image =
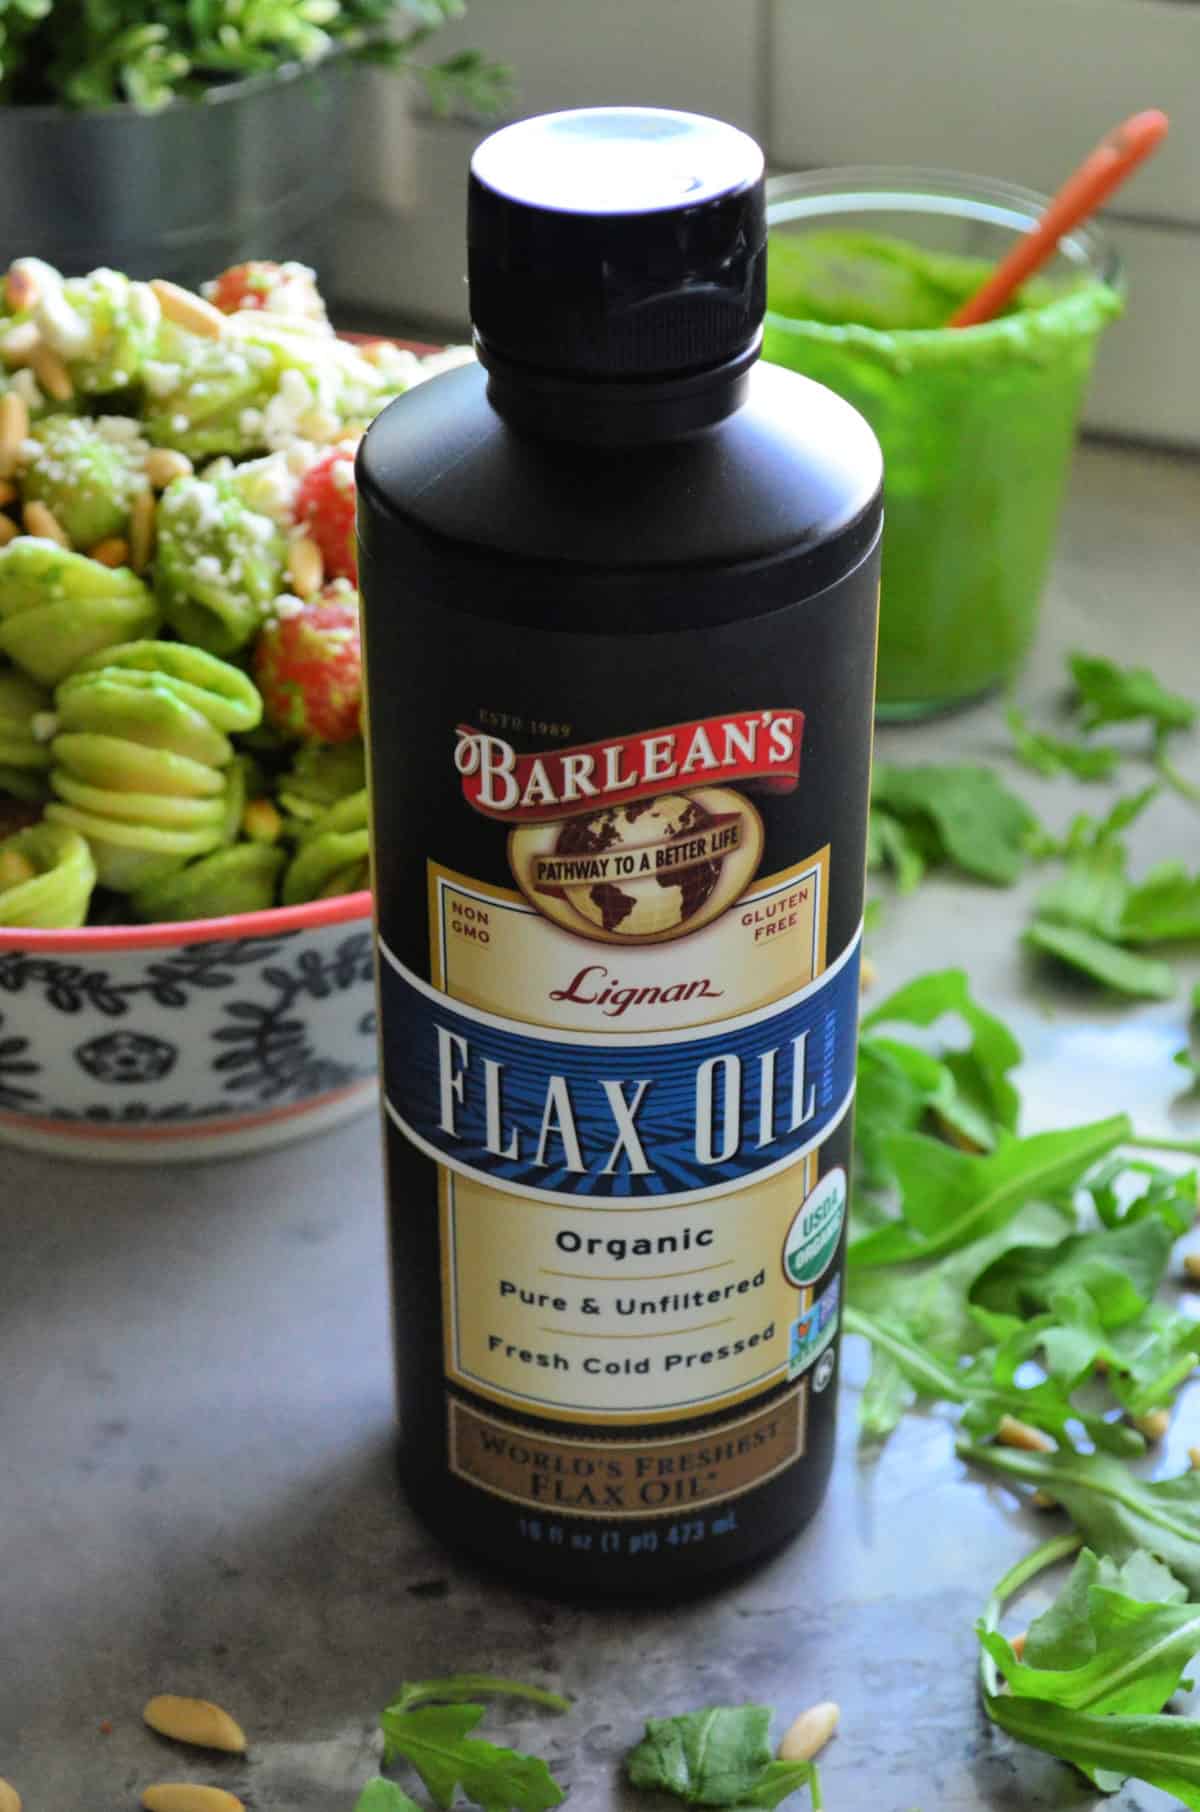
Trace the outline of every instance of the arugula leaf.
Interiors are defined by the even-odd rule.
[[[991,768],[969,765],[925,765],[906,767],[877,763],[872,780],[872,803],[901,820],[912,834],[931,836],[936,857],[975,877],[997,885],[1012,885],[1024,868],[1030,841],[1039,826],[1029,807],[1006,788]]]
[[[1140,956],[1089,931],[1038,919],[1023,934],[1031,947],[1088,976],[1114,991],[1136,998],[1167,999],[1175,993],[1175,979],[1168,963]]]
[[[1014,1694],[1076,1709],[1124,1714],[1160,1711],[1179,1688],[1185,1666],[1200,1647],[1200,1603],[1143,1601],[1101,1581],[1101,1560],[1085,1547],[1059,1600],[1031,1626],[1020,1660],[1004,1636],[979,1625],[980,1640],[997,1665]]]
[[[1135,1320],[1147,1307],[1166,1273],[1175,1236],[1172,1227],[1156,1219],[1071,1235],[1056,1246],[1015,1246],[980,1273],[970,1289],[971,1302],[1020,1318],[1049,1311],[1055,1298],[1078,1288],[1087,1294],[1095,1308],[1100,1328],[1106,1331]]]
[[[1174,1054],[1174,1062],[1188,1072],[1192,1088],[1200,1084],[1200,982],[1193,986],[1190,1003],[1189,1044]]]
[[[1091,744],[1057,738],[1045,732],[1035,730],[1029,725],[1024,713],[1012,705],[1005,714],[1017,757],[1035,771],[1047,776],[1068,772],[1084,782],[1111,778],[1119,758],[1119,751],[1108,745]]]
[[[431,1706],[408,1710],[389,1707],[380,1717],[385,1740],[385,1763],[401,1757],[411,1764],[440,1808],[449,1809],[459,1788],[485,1812],[548,1812],[563,1800],[564,1792],[543,1761],[469,1736],[485,1713],[480,1705],[464,1704]]]
[[[1009,1139],[987,1156],[973,1156],[917,1133],[893,1134],[884,1143],[899,1186],[901,1218],[852,1241],[848,1255],[851,1266],[886,1265],[929,1259],[965,1246],[1006,1225],[1029,1200],[1057,1193],[1076,1182],[1091,1166],[1131,1135],[1128,1117],[1121,1114],[1089,1125]]]
[[[926,854],[917,835],[896,816],[873,805],[869,813],[867,865],[870,870],[890,867],[895,873],[898,891],[903,895],[913,892],[923,878],[927,864]]]
[[[1076,927],[1113,941],[1119,939],[1121,922],[1130,893],[1130,886],[1125,871],[1125,850],[1119,842],[1104,841],[1095,848],[1078,853],[1038,896],[1035,906],[1035,917],[1040,921]]]
[[[917,1402],[918,1392],[895,1357],[881,1346],[872,1344],[870,1370],[859,1400],[858,1417],[860,1432],[865,1440],[884,1440],[898,1426],[904,1415]]]
[[[1083,728],[1090,729],[1117,722],[1147,720],[1159,730],[1189,729],[1196,720],[1197,708],[1190,700],[1166,690],[1148,668],[1122,668],[1105,658],[1076,652],[1068,658]]]
[[[1162,789],[1157,781],[1139,791],[1119,798],[1103,818],[1097,819],[1086,813],[1077,814],[1071,823],[1065,836],[1054,849],[1046,852],[1069,856],[1101,850],[1116,843],[1120,836],[1158,797]],[[1122,846],[1118,850],[1119,865],[1124,867],[1125,851]]]
[[[1116,1791],[1131,1775],[1162,1790],[1196,1812],[1200,1807],[1200,1722],[1166,1715],[1102,1716],[1007,1695],[986,1696],[986,1713],[999,1726],[1028,1744],[1074,1764],[1094,1779],[1104,1792]]]
[[[417,1804],[394,1783],[378,1775],[366,1783],[355,1805],[354,1812],[422,1812]]]
[[[1050,1454],[1032,1453],[1012,1448],[964,1443],[958,1449],[964,1458],[1022,1480],[1051,1494],[1064,1507],[1091,1547],[1123,1562],[1139,1549],[1145,1549],[1187,1585],[1191,1594],[1200,1596],[1200,1469],[1159,1481],[1143,1480],[1107,1454],[1086,1455],[1064,1450]]]
[[[1174,1172],[1152,1162],[1120,1156],[1104,1162],[1084,1180],[1083,1187],[1103,1225],[1111,1228],[1153,1217],[1161,1220],[1177,1238],[1186,1233],[1196,1219],[1199,1179],[1196,1171]],[[1133,1192],[1118,1185],[1144,1179],[1140,1190]]]
[[[1097,1651],[1097,1633],[1093,1624],[1090,1591],[1095,1584],[1142,1603],[1183,1603],[1188,1596],[1186,1587],[1150,1555],[1139,1549],[1121,1566],[1084,1548],[1057,1599],[1029,1626],[1021,1659],[1035,1669],[1074,1669],[1092,1659]]]
[[[628,1755],[627,1769],[634,1787],[670,1793],[693,1805],[728,1807],[750,1806],[771,1808],[802,1786],[810,1785],[814,1809],[821,1807],[818,1773],[813,1763],[774,1760],[768,1736],[772,1713],[768,1707],[750,1704],[736,1707],[709,1707],[677,1717],[647,1719],[645,1738]]]
[[[1129,890],[1121,915],[1118,934],[1125,941],[1136,943],[1195,940],[1200,937],[1200,876],[1192,877],[1181,863],[1166,862],[1151,870],[1144,880]]]
[[[928,1110],[938,1103],[951,1104],[955,1092],[952,1076],[940,1060],[914,1046],[881,1038],[862,1038],[858,1048],[856,1100],[856,1139],[859,1157],[857,1176],[861,1185],[876,1188],[890,1181],[891,1171],[886,1154],[886,1139],[895,1132],[916,1130]]]
[[[1159,1304],[1152,1304],[1138,1321],[1111,1334],[1101,1354],[1110,1367],[1109,1384],[1113,1396],[1132,1417],[1169,1404],[1181,1384],[1194,1372],[1200,1353],[1200,1320],[1186,1316]]]
[[[850,1304],[845,1309],[845,1329],[870,1339],[874,1352],[885,1354],[919,1394],[934,1400],[958,1403],[966,1408],[962,1424],[979,1439],[993,1433],[1005,1415],[1014,1416],[1070,1444],[1072,1423],[1078,1423],[1096,1444],[1128,1456],[1143,1451],[1144,1443],[1134,1430],[1079,1409],[1058,1386],[1050,1381],[1022,1388],[1001,1370],[998,1376],[993,1358],[983,1355],[973,1366],[964,1369],[947,1366],[922,1345],[906,1337],[900,1330],[875,1320]]]
[[[955,1082],[960,1097],[956,1107],[940,1109],[952,1121],[966,1106],[974,1109],[976,1120],[983,1114],[1008,1132],[1016,1128],[1020,1097],[1009,1073],[1022,1061],[1023,1051],[1008,1026],[973,1000],[965,971],[952,969],[927,973],[895,991],[862,1019],[861,1029],[865,1033],[882,1024],[901,1023],[927,1028],[945,1016],[955,1016],[964,1022],[971,1036],[966,1051],[943,1052],[941,1060]],[[995,1143],[989,1132],[985,1144]]]

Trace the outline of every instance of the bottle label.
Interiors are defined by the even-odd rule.
[[[873,563],[823,595],[749,624],[619,642],[470,624],[449,658],[399,693],[373,751],[380,908],[379,976],[395,1263],[418,1291],[429,1246],[416,1152],[435,1166],[447,1467],[462,1480],[517,1505],[585,1518],[652,1518],[735,1497],[779,1475],[805,1455],[837,1349],[854,1075],[875,596]],[[388,758],[391,714],[408,713],[407,758]],[[692,696],[704,711],[664,724],[661,701]]]

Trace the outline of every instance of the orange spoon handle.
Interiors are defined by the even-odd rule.
[[[1068,179],[1027,234],[1018,241],[977,292],[950,317],[949,327],[966,327],[992,320],[1018,288],[1052,256],[1060,238],[1095,212],[1106,199],[1161,142],[1168,131],[1168,117],[1160,110],[1150,109],[1132,115],[1103,138]]]

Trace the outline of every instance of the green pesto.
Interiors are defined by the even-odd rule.
[[[1003,317],[977,328],[946,331],[947,318],[978,287],[989,267],[976,259],[927,252],[902,241],[852,232],[779,233],[771,239],[764,356],[831,387],[864,413],[881,441],[885,466],[885,509],[878,684],[880,710],[902,714],[968,699],[1013,676],[1032,640],[1080,407],[1098,336],[1122,308],[1117,292],[1096,280],[1032,280]]]

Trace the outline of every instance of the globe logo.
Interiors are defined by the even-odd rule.
[[[696,931],[728,909],[745,889],[758,869],[763,841],[761,821],[755,808],[733,789],[704,787],[632,800],[550,822],[519,827],[510,834],[509,861],[520,888],[541,913],[584,938],[629,945],[667,941]]]

